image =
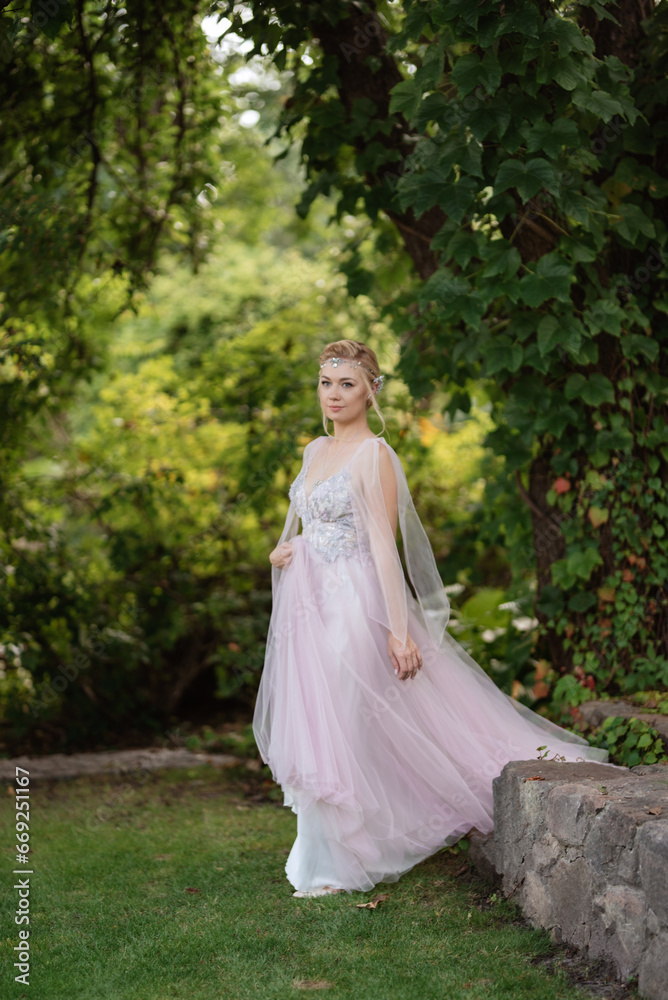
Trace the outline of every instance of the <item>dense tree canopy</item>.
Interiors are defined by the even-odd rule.
[[[394,375],[385,394],[389,425],[407,468],[446,583],[464,595],[452,621],[463,642],[508,690],[529,700],[550,695],[553,711],[600,693],[635,692],[668,684],[667,407],[666,179],[668,4],[407,0],[388,2],[106,4],[41,0],[26,5],[0,3],[2,122],[0,184],[0,561],[6,584],[0,595],[0,707],[21,729],[61,737],[68,712],[70,743],[85,742],[98,726],[162,725],[201,673],[216,669],[219,694],[251,698],[261,661],[270,594],[266,556],[281,526],[286,487],[304,441],[321,432],[312,394],[312,362],[324,342],[344,335],[370,341]],[[222,47],[208,46],[202,18],[216,14]],[[251,111],[259,122],[253,131],[239,123]]]
[[[487,443],[504,458],[508,484],[531,517],[538,586],[537,610],[546,630],[552,663],[566,675],[558,689],[575,703],[593,687],[605,690],[668,683],[667,519],[668,418],[668,338],[666,334],[667,130],[668,4],[628,0],[610,4],[434,0],[384,4],[221,3],[228,29],[254,41],[250,54],[270,52],[277,66],[294,65],[296,82],[277,133],[299,142],[309,182],[299,209],[304,212],[320,193],[336,192],[338,211],[391,219],[421,281],[395,301],[395,329],[403,341],[400,369],[416,397],[429,396],[436,385],[451,389],[449,413],[469,407],[469,385],[483,377],[494,400],[494,424]],[[350,259],[351,292],[372,287],[374,278]]]

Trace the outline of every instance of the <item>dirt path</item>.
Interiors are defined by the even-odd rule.
[[[246,761],[233,755],[195,752],[182,748],[139,748],[130,750],[32,756],[25,755],[11,759],[0,760],[0,780],[13,781],[18,767],[28,770],[31,780],[54,779],[68,779],[86,775],[108,774],[113,775],[123,775],[140,771],[154,771],[170,768],[190,768],[205,765],[224,768],[244,764],[251,769],[256,769],[261,765],[255,760]]]

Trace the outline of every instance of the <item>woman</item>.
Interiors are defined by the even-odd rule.
[[[390,882],[439,849],[458,840],[473,827],[485,833],[493,829],[492,780],[511,759],[549,758],[606,761],[607,752],[564,730],[504,694],[446,630],[450,609],[430,545],[415,510],[401,462],[392,448],[368,428],[367,414],[371,406],[381,416],[375,397],[384,384],[374,352],[361,342],[346,340],[328,344],[321,355],[318,393],[325,429],[330,418],[335,432],[313,440],[305,447],[302,470],[289,488],[290,506],[279,544],[271,554],[273,603],[264,665],[253,722],[258,749],[297,817],[297,836],[285,867],[296,897],[369,890],[380,881]],[[395,540],[400,527],[406,566],[415,597],[406,582]]]

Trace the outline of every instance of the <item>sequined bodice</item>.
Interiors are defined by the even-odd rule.
[[[373,564],[367,538],[361,538],[358,547],[357,532],[353,515],[350,468],[348,464],[312,488],[307,501],[304,481],[307,467],[303,467],[289,489],[289,497],[302,521],[304,538],[328,563],[340,556],[347,558],[358,555],[366,564]]]

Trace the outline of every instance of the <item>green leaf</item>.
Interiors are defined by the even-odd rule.
[[[646,236],[653,237],[656,235],[654,224],[642,210],[637,205],[631,204],[622,204],[618,207],[617,212],[621,218],[615,225],[616,231],[631,243],[634,243],[639,232]]]
[[[403,113],[407,119],[411,119],[415,114],[422,99],[423,95],[422,89],[417,86],[414,80],[410,79],[396,84],[390,91],[390,106],[389,110],[391,114],[398,112]]]
[[[418,303],[422,309],[431,301],[446,304],[458,298],[468,296],[471,292],[471,288],[468,282],[463,277],[453,275],[449,269],[442,268],[432,274],[422,286],[418,295]]]
[[[505,241],[498,240],[491,243],[489,250],[485,252],[486,262],[483,274],[487,278],[500,274],[509,279],[515,275],[521,263],[521,257],[517,249]]]
[[[451,78],[457,87],[460,96],[464,97],[483,81],[484,74],[482,63],[477,54],[473,53],[469,53],[460,57],[455,63],[451,72]]]
[[[657,341],[650,337],[639,334],[627,334],[622,337],[620,343],[625,357],[634,358],[640,353],[644,354],[650,362],[655,361],[659,353],[659,345]]]
[[[554,316],[549,315],[541,318],[538,325],[537,340],[539,351],[542,357],[552,351],[560,341],[562,337],[561,324]]]
[[[595,595],[588,591],[580,591],[574,595],[569,599],[568,606],[569,610],[577,612],[585,612],[597,604],[597,599]]]
[[[462,268],[467,266],[472,257],[477,256],[479,252],[478,241],[475,236],[463,229],[458,229],[448,242],[445,249],[448,256],[453,258]]]
[[[603,564],[603,560],[598,549],[589,546],[589,548],[575,552],[568,556],[566,561],[568,568],[573,575],[584,580],[588,580],[595,567]]]
[[[590,209],[594,207],[589,199],[570,187],[564,186],[560,193],[559,200],[560,208],[568,217],[573,219],[577,222],[584,225],[588,224]]]
[[[580,139],[579,130],[572,120],[564,118],[554,123],[550,123],[544,120],[537,123],[528,134],[526,147],[528,152],[540,151],[555,159],[561,152],[563,146],[574,147],[578,145]]]
[[[430,208],[438,203],[447,184],[447,176],[434,169],[429,169],[421,173],[413,173],[402,176],[397,184],[396,190],[398,199],[402,210],[412,206],[417,218]]]
[[[463,177],[456,183],[447,183],[442,186],[442,191],[437,202],[449,217],[459,224],[473,202],[475,194],[479,189],[479,185],[473,178]]]
[[[540,414],[536,419],[534,429],[537,434],[548,432],[552,434],[557,438],[561,437],[566,427],[572,425],[578,425],[580,418],[577,412],[571,405],[564,401],[563,403],[558,402],[544,414]]]
[[[564,56],[573,52],[594,53],[594,40],[589,36],[584,34],[579,26],[559,15],[553,15],[546,18],[543,37],[547,41],[558,41],[558,56]]]
[[[31,0],[30,9],[31,23],[39,27],[50,40],[54,40],[65,23],[70,25],[73,17],[73,10],[68,0],[58,0],[54,4],[48,3],[44,0]]]
[[[504,337],[495,338],[485,355],[485,374],[489,376],[500,371],[516,372],[522,364],[523,350],[520,344],[512,343],[509,337]]]
[[[609,121],[615,115],[624,116],[624,108],[620,102],[604,91],[595,90],[575,89],[572,97],[573,103],[584,111],[592,113],[605,122]]]
[[[437,87],[443,75],[444,63],[444,50],[437,44],[432,43],[428,46],[423,59],[422,66],[418,68],[414,75],[415,84],[423,91],[433,89]]]
[[[586,377],[580,373],[575,373],[570,375],[566,381],[564,388],[564,396],[568,399],[573,399],[580,395],[582,388],[586,385],[587,381]]]
[[[566,91],[573,91],[579,86],[587,83],[587,76],[583,72],[583,68],[573,63],[572,59],[566,57],[558,59],[553,62],[551,67],[553,80]]]
[[[515,188],[524,202],[528,201],[544,187],[555,195],[559,188],[557,176],[554,167],[546,160],[542,158],[534,158],[525,163],[515,159],[509,159],[502,162],[499,168],[494,184],[494,190],[496,194],[500,193],[510,188]]]
[[[536,606],[539,611],[549,617],[555,617],[562,612],[564,604],[563,593],[561,589],[550,584],[546,584],[542,589],[538,600]]]
[[[604,375],[600,373],[594,373],[586,380],[586,384],[581,388],[580,393],[582,399],[588,404],[593,406],[597,406],[605,402],[614,402],[615,399],[614,388],[610,380]]]
[[[553,251],[538,260],[535,273],[527,275],[520,280],[520,295],[523,301],[532,308],[537,308],[548,299],[556,298],[562,301],[569,301],[570,280],[572,276],[570,264]]]

